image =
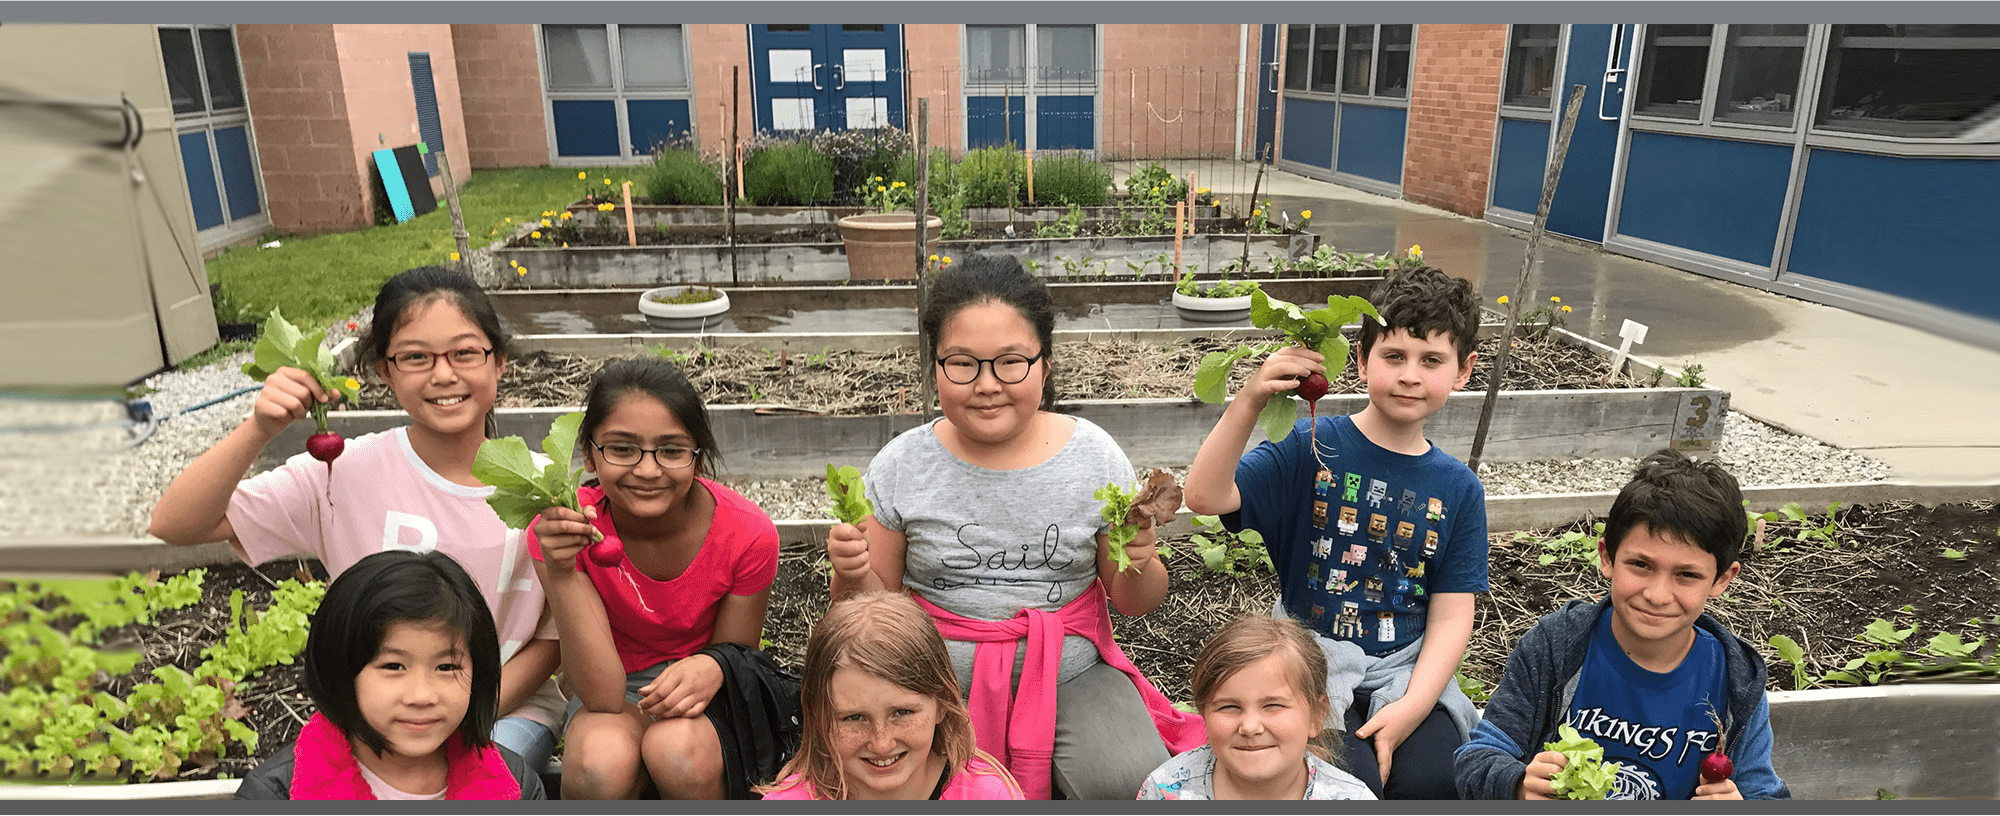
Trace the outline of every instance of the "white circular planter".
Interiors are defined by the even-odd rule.
[[[1217,298],[1187,296],[1176,290],[1172,296],[1172,302],[1184,320],[1192,322],[1214,323],[1231,322],[1247,319],[1251,310],[1252,296],[1246,295],[1235,297]]]
[[[714,289],[718,296],[712,300],[690,304],[657,302],[655,296],[673,297],[692,289],[703,289],[711,287],[682,285],[657,288],[643,292],[638,301],[639,311],[645,316],[649,326],[657,330],[674,331],[699,330],[719,322],[718,318],[730,308],[730,300],[725,290]]]

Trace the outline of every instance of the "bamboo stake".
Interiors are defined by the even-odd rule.
[[[1035,206],[1034,177],[1032,151],[1024,149],[1027,196],[1027,202],[1029,206]]]
[[[1187,212],[1187,206],[1185,201],[1176,201],[1174,248],[1174,260],[1177,278],[1186,274],[1183,262],[1183,237]]]
[[[917,307],[920,317],[928,292],[927,241],[929,158],[928,127],[930,116],[930,98],[920,97],[917,101],[917,126],[915,130],[915,145],[917,154],[915,205],[917,218],[915,251],[917,272]],[[937,393],[935,379],[934,349],[919,338],[921,370],[919,376],[921,410],[927,424],[934,418],[934,409]]]
[[[625,180],[621,185],[625,219],[628,235],[628,246],[636,247],[636,231],[631,200],[631,182]]]
[[[725,242],[728,249],[732,284],[740,284],[736,243],[736,200],[742,196],[742,153],[739,146],[740,108],[740,66],[732,66],[732,91],[728,112],[731,127],[725,169],[733,165],[735,177],[736,196],[729,196],[728,191],[730,186],[725,180]]]
[[[469,243],[469,235],[465,227],[455,184],[446,153],[441,151],[435,151],[440,168],[444,191],[457,250],[460,260],[457,266],[460,270],[469,269],[471,262]]]
[[[1490,427],[1493,413],[1530,277],[1539,249],[1566,154],[1586,90],[1583,84],[1573,86],[1568,98],[1552,158],[1546,171],[1536,216],[1528,236],[1522,269],[1512,296],[1509,300],[1507,316],[1485,396],[1467,464],[1476,475]]]

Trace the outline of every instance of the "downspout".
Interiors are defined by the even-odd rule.
[[[1235,159],[1240,162],[1244,156],[1243,136],[1244,132],[1244,122],[1245,88],[1248,77],[1247,51],[1249,30],[1249,24],[1239,24],[1239,46],[1238,79],[1236,90],[1235,123]]]

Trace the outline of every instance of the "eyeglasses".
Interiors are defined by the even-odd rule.
[[[431,371],[436,365],[440,358],[445,359],[453,369],[463,369],[481,366],[493,352],[491,348],[466,347],[439,354],[426,351],[407,351],[390,356],[389,361],[397,371],[405,373],[419,373]]]
[[[997,380],[1003,384],[1016,384],[1022,382],[1028,375],[1035,361],[1044,356],[1039,353],[1033,357],[1010,353],[987,359],[977,358],[968,354],[952,354],[938,360],[944,371],[946,379],[955,384],[971,384],[977,380],[983,367],[990,367]]]
[[[690,466],[701,449],[670,445],[654,449],[646,449],[632,443],[616,442],[606,445],[600,445],[592,441],[590,443],[607,463],[619,466],[635,466],[641,463],[645,455],[651,453],[658,464],[666,468],[682,468]]]

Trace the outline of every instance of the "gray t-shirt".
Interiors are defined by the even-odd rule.
[[[906,537],[904,585],[927,601],[961,616],[985,620],[1007,620],[1026,607],[1056,611],[1083,593],[1097,577],[1097,535],[1108,529],[1094,492],[1113,481],[1130,490],[1135,486],[1133,465],[1112,438],[1097,425],[1078,417],[1069,441],[1050,459],[1027,469],[994,471],[964,462],[944,447],[931,424],[911,429],[884,446],[871,462],[865,480],[877,521]],[[1086,637],[1066,636],[1058,682],[1066,682],[1099,661],[1097,651]],[[946,641],[961,685],[969,688],[975,643]],[[1014,676],[1019,677],[1025,642],[1017,653]]]

